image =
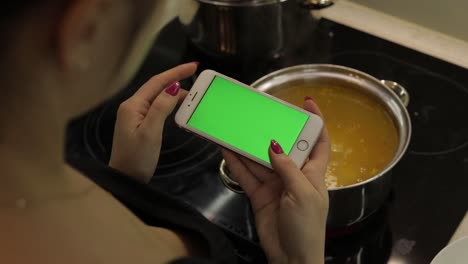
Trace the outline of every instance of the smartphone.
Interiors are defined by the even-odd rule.
[[[318,138],[323,127],[323,120],[318,116],[263,92],[257,90],[236,80],[211,70],[205,70],[199,76],[175,115],[175,121],[178,126],[186,130],[218,144],[267,167],[271,168],[268,151],[272,139],[276,140],[282,147],[284,152],[293,160],[298,167],[302,167]]]

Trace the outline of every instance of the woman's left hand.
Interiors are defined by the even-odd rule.
[[[197,63],[188,63],[176,67],[153,77],[146,83],[131,97],[122,103],[118,110],[113,140],[112,152],[109,164],[112,167],[142,182],[149,182],[153,175],[156,168],[160,153],[163,129],[164,125],[166,119],[174,109],[178,101],[183,100],[188,92],[179,89],[180,87],[179,81],[193,75],[197,68]]]
[[[223,150],[223,154],[229,168],[250,200],[255,217],[257,232],[262,247],[270,263],[324,263],[325,232],[328,209],[328,193],[324,178],[330,154],[330,140],[325,126],[318,140],[309,156],[308,160],[301,169],[285,154],[277,142],[273,142],[268,151],[273,171],[230,151]],[[305,97],[304,109],[322,117],[320,110],[310,97]]]

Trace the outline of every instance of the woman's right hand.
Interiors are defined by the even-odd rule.
[[[180,65],[155,76],[148,81],[132,96],[121,104],[118,110],[116,123],[114,133],[112,149],[109,165],[113,168],[118,170],[142,182],[146,183],[150,181],[155,171],[159,159],[162,141],[164,126],[166,119],[176,107],[177,102],[181,101],[186,97],[187,91],[180,89],[179,81],[193,75],[197,69],[198,63],[194,62]]]
[[[273,171],[228,151],[224,151],[224,156],[229,168],[249,198],[255,215],[256,225],[261,244],[270,263],[324,263],[325,232],[328,209],[328,193],[324,179],[330,152],[330,143],[326,127],[324,128],[304,167],[300,170],[291,159],[283,153],[280,146],[274,142],[268,150]],[[304,108],[309,111],[322,116],[317,106],[310,98],[306,98]]]

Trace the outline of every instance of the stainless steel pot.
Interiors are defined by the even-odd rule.
[[[179,13],[180,21],[185,24],[189,37],[195,45],[205,52],[212,55],[229,57],[236,56],[243,58],[275,58],[280,56],[285,42],[284,35],[284,16],[298,6],[309,9],[319,9],[333,5],[333,0],[296,0],[292,1],[282,0],[191,0],[181,9],[186,9]]]
[[[332,230],[338,230],[351,226],[364,220],[382,206],[388,195],[391,188],[391,170],[403,156],[409,144],[411,135],[411,124],[409,115],[406,108],[409,102],[409,95],[403,87],[394,82],[384,80],[380,81],[367,74],[351,68],[336,65],[320,64],[313,64],[309,65],[301,65],[283,69],[269,74],[254,82],[252,86],[264,92],[298,81],[312,84],[325,82],[346,87],[352,87],[372,95],[381,101],[393,118],[399,134],[399,145],[393,159],[380,173],[365,181],[344,187],[329,188],[330,207],[327,222],[327,229]],[[220,176],[227,187],[236,192],[242,192],[237,183],[231,177],[222,162],[220,169]]]

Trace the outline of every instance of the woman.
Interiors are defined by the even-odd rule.
[[[184,64],[153,77],[119,108],[110,165],[115,169],[80,164],[80,170],[88,172],[97,183],[110,178],[113,183],[113,196],[64,162],[64,137],[66,124],[72,118],[89,110],[117,91],[130,77],[151,41],[151,22],[155,17],[155,1],[115,0],[51,0],[37,1],[17,0],[3,3],[0,30],[4,40],[1,47],[0,146],[0,263],[190,263],[235,262],[234,255],[226,239],[213,225],[185,205],[162,194],[145,188],[144,183],[150,180],[157,164],[165,119],[186,94],[177,82],[190,76],[196,71],[197,63]],[[300,171],[283,152],[279,144],[273,142],[269,150],[274,173],[225,150],[224,155],[230,167],[251,201],[255,214],[256,224],[262,247],[270,263],[322,263],[324,259],[324,237],[328,202],[327,191],[323,179],[329,155],[329,140],[325,129],[309,160]],[[321,114],[311,98],[306,98],[304,105],[307,110]],[[150,208],[147,219],[139,219],[128,207],[137,212]]]

